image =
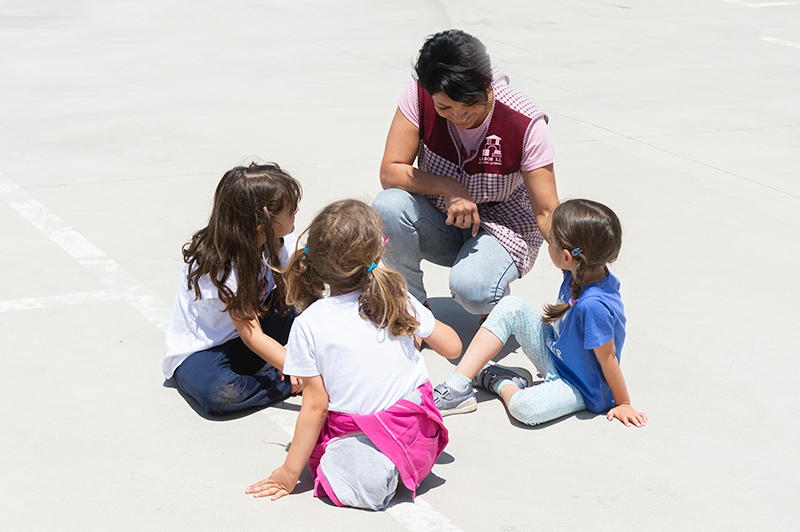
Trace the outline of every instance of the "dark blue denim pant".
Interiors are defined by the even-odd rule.
[[[290,396],[291,389],[288,376],[281,381],[276,369],[270,366],[266,371],[258,372],[265,366],[265,361],[249,349],[241,339],[237,337],[221,345],[192,354],[178,366],[173,377],[178,388],[184,393],[197,400],[208,414],[225,414],[252,407],[263,406]],[[292,310],[287,316],[275,311],[271,293],[268,303],[269,310],[266,316],[260,319],[263,332],[283,345],[286,344],[295,314]]]

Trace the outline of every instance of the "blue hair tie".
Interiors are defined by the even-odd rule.
[[[367,273],[370,273],[378,266],[373,262],[370,266],[367,271]]]
[[[305,254],[308,254],[308,250],[307,247],[304,247],[303,250]]]
[[[574,248],[571,253],[572,257],[576,257],[578,255],[582,252],[582,249],[579,247]]]

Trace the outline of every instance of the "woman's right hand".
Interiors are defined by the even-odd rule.
[[[472,197],[465,187],[452,178],[447,193],[443,194],[443,197],[447,211],[447,218],[445,223],[463,229],[472,227],[472,237],[476,236],[480,227],[480,218],[477,206]]]

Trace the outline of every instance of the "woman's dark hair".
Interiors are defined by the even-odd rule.
[[[412,335],[419,325],[419,321],[408,310],[409,301],[405,281],[400,274],[388,269],[371,267],[379,262],[384,249],[381,218],[369,205],[354,199],[335,201],[324,208],[316,215],[308,228],[305,249],[296,251],[291,258],[285,272],[287,287],[287,302],[300,312],[322,297],[327,288],[331,295],[343,295],[357,290],[361,291],[358,302],[361,316],[396,337]]]
[[[420,85],[431,95],[442,92],[453,101],[469,105],[487,101],[492,80],[491,63],[485,47],[478,39],[460,30],[453,29],[438,33],[427,38],[421,49],[415,68]]]
[[[285,285],[281,272],[279,253],[283,243],[275,234],[273,225],[274,217],[288,209],[294,213],[302,196],[300,183],[274,163],[259,165],[254,164],[249,167],[237,167],[225,173],[216,189],[212,211],[208,225],[196,233],[183,247],[184,262],[190,265],[187,278],[189,290],[195,289],[195,299],[200,298],[199,279],[207,274],[218,291],[220,300],[225,304],[225,309],[234,320],[252,319],[263,314],[260,297],[261,292],[260,281],[265,263],[272,269],[280,302],[285,296]],[[235,294],[226,284],[234,267],[236,271],[237,285]],[[265,249],[258,249],[257,242],[259,225],[266,236]]]
[[[586,273],[615,261],[620,253],[622,238],[622,231],[619,219],[609,207],[594,201],[583,199],[573,199],[560,204],[554,211],[551,218],[552,236],[551,245],[571,252],[577,262],[577,267],[571,282],[572,298],[578,299],[582,293],[583,279]],[[563,316],[570,307],[568,303],[553,305],[546,305],[542,319],[546,322],[552,322]]]

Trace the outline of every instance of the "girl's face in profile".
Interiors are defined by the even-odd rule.
[[[277,239],[278,238],[282,238],[293,232],[295,228],[295,217],[299,209],[299,207],[292,209],[288,207],[280,213],[274,216],[273,221],[273,228]]]
[[[469,105],[452,100],[445,94],[441,92],[431,95],[435,108],[438,114],[458,127],[462,129],[472,129],[481,125],[487,117],[491,107],[492,95],[491,91],[488,92],[486,102],[480,102]]]
[[[557,244],[555,239],[551,237],[551,243],[548,244],[548,251],[553,264],[561,270],[567,270],[571,271],[574,264],[574,260],[571,260],[572,258],[569,251],[563,249]]]

